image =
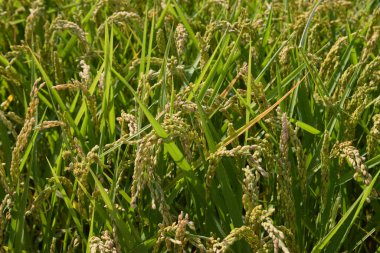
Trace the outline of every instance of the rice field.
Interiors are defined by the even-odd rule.
[[[139,252],[212,252],[220,253],[267,252],[380,252],[380,184],[378,178],[380,171],[380,2],[376,0],[273,1],[225,0],[168,0],[164,1],[66,0],[0,0],[0,252],[86,252],[90,253]]]

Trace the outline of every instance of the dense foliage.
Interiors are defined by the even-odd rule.
[[[378,177],[380,160],[380,58],[379,54],[380,18],[380,2],[375,0],[277,1],[221,0],[194,1],[188,0],[147,1],[85,0],[67,1],[35,0],[0,1],[0,238],[0,252],[289,252],[380,252],[380,210]]]

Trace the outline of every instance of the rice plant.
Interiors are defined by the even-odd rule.
[[[220,0],[196,1],[185,0],[145,1],[86,0],[82,1],[0,0],[0,252],[327,252],[380,252],[380,206],[379,202],[380,126],[380,2],[375,0],[276,1]]]

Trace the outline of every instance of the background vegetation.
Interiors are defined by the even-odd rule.
[[[98,1],[2,0],[0,4],[0,102],[0,252],[268,252],[380,252],[380,206],[379,197],[380,129],[379,69],[380,4],[377,0],[275,1],[185,1]]]

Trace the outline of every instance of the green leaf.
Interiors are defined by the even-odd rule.
[[[317,129],[312,126],[301,121],[296,120],[292,118],[289,120],[294,123],[302,129],[310,133],[311,134],[316,135],[320,135],[321,133],[321,131]]]
[[[313,9],[310,14],[308,18],[308,20],[306,24],[300,40],[299,47],[305,48],[307,38],[307,34],[309,27],[311,24],[312,19],[314,16],[316,12],[319,5],[321,4],[322,0],[320,0],[314,5]]]
[[[338,252],[341,245],[347,236],[348,233],[355,221],[363,207],[366,200],[369,196],[376,181],[380,173],[379,170],[376,175],[372,180],[372,181],[363,191],[361,195],[351,206],[339,221],[335,227],[323,238],[313,247],[312,253],[316,253],[320,252],[325,249],[329,252]]]

